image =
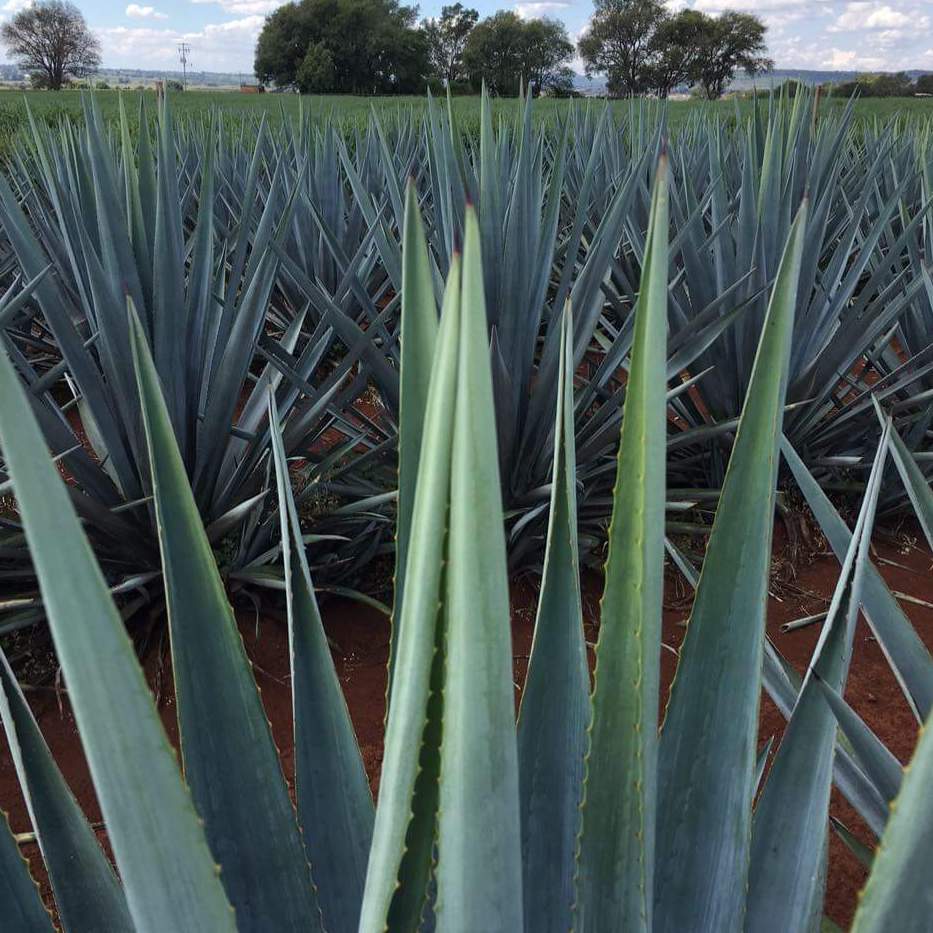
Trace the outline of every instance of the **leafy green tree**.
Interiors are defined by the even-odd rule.
[[[933,95],[933,74],[923,74],[918,77],[913,90],[914,93],[926,95]]]
[[[572,81],[572,72],[564,64],[573,54],[574,48],[567,35],[566,28],[562,22],[547,18],[524,20],[522,40],[523,58],[522,70],[527,84],[536,93],[542,93],[553,89],[565,87],[568,80]]]
[[[573,53],[573,47],[568,38],[564,25],[558,21],[547,19],[524,20],[511,11],[501,11],[481,21],[471,32],[463,54],[464,64],[475,86],[485,83],[491,94],[502,96],[516,96],[523,82],[533,94],[553,87],[566,85],[569,71],[563,66]]]
[[[701,12],[685,9],[673,16],[665,17],[657,26],[652,38],[649,62],[647,67],[648,83],[659,97],[666,98],[676,86],[687,83],[693,83],[703,58],[705,38],[711,27],[711,18]]]
[[[521,66],[521,37],[524,25],[520,17],[512,11],[501,11],[481,21],[472,31],[464,49],[464,64],[474,84],[485,83],[490,93],[502,96],[514,96],[517,92],[522,79]]]
[[[443,6],[440,17],[427,19],[422,23],[422,28],[428,43],[431,63],[434,73],[448,82],[453,82],[459,79],[463,72],[463,53],[470,34],[478,21],[479,15],[477,10],[465,7],[459,3]]]
[[[837,97],[846,98],[856,94],[861,97],[900,97],[911,96],[917,92],[924,93],[923,87],[933,87],[933,82],[921,85],[922,76],[915,86],[906,72],[893,73],[888,73],[861,75],[854,81],[845,82],[832,86],[832,93]]]
[[[323,42],[317,42],[309,47],[296,75],[296,79],[299,90],[303,93],[326,93],[334,90],[334,57],[330,51]]]
[[[575,72],[568,66],[560,66],[549,73],[544,84],[540,89],[542,94],[551,97],[559,98],[582,97],[583,95],[575,89]]]
[[[672,16],[660,0],[596,0],[595,12],[588,29],[577,43],[588,76],[598,73],[606,74],[608,95],[616,97],[644,94],[652,91],[665,98],[678,83],[700,84],[706,95],[713,99],[719,98],[738,69],[752,75],[769,69],[773,63],[764,56],[766,27],[758,18],[750,14],[730,12],[714,17],[689,9]]]
[[[873,96],[882,97],[899,97],[912,96],[915,90],[913,83],[909,75],[904,72],[879,74],[872,77],[869,83],[873,91]]]
[[[97,71],[100,64],[100,45],[95,35],[90,30],[80,10],[67,0],[42,0],[25,6],[3,25],[0,36],[10,55],[22,69],[28,73],[34,86],[58,91],[72,79],[84,77]]]
[[[773,67],[773,62],[762,54],[766,51],[765,37],[766,27],[757,17],[750,14],[727,11],[716,18],[710,18],[702,43],[697,79],[709,99],[719,99],[737,71],[741,70],[750,76],[769,70]]]
[[[614,97],[642,94],[649,90],[652,81],[650,69],[655,34],[668,15],[661,0],[596,0],[594,13],[589,27],[578,42],[578,51],[584,63],[587,76],[599,73],[606,75],[608,93]]]
[[[422,31],[415,27],[417,8],[402,5],[396,0],[303,0],[283,5],[268,17],[257,42],[254,70],[259,81],[285,87],[302,87],[300,72],[311,47],[319,46],[311,61],[306,76],[320,80],[331,72],[330,91],[358,94],[419,93],[430,70],[427,41]],[[330,61],[322,54],[329,53]]]
[[[325,5],[330,8],[329,12],[335,13],[337,4],[332,0],[326,3],[289,3],[280,7],[267,18],[258,39],[255,53],[254,72],[261,82],[274,84],[280,87],[295,86],[297,79],[297,73],[309,46],[323,38],[324,22],[314,23],[315,14],[326,14]]]

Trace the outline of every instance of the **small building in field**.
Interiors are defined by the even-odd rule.
[[[249,84],[241,83],[239,89],[241,93],[256,94],[265,93],[265,87],[260,84]]]

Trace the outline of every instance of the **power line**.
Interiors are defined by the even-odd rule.
[[[183,86],[186,91],[187,89],[187,65],[189,60],[188,56],[191,51],[191,46],[187,43],[183,42],[178,45],[178,51],[179,57],[183,70]]]

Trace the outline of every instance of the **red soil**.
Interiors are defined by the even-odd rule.
[[[386,619],[372,608],[336,598],[323,607],[325,625],[334,647],[334,658],[375,792],[382,758],[385,675],[389,631]],[[917,725],[876,642],[863,621],[856,632],[855,652],[846,697],[903,763],[908,761],[917,737]],[[776,583],[769,605],[768,631],[781,652],[802,672],[805,668],[820,632],[818,624],[782,635],[780,624],[825,609],[839,570],[834,557],[822,554],[797,567],[790,582]],[[280,618],[268,617],[257,626],[255,617],[242,616],[241,628],[289,781],[293,776],[293,751],[286,626]],[[101,819],[66,696],[45,689],[27,694],[54,756],[92,822]],[[876,556],[902,565],[877,564],[891,588],[932,603],[931,556],[926,546],[903,539],[900,544],[879,541]],[[850,923],[866,872],[832,832],[826,913],[843,928]],[[537,581],[521,580],[513,586],[513,646],[516,684],[523,683],[531,644]],[[5,742],[0,738],[0,806],[9,813],[13,832],[25,833],[32,829]],[[682,580],[668,572],[663,642],[672,649],[679,648],[689,610],[689,598]],[[158,656],[150,656],[145,665],[152,684],[161,683],[161,715],[172,741],[178,741],[168,657],[160,676]],[[594,573],[583,579],[587,641],[596,642],[600,582]],[[761,705],[760,748],[773,735],[777,745],[785,720],[766,696]],[[901,603],[928,647],[933,648],[933,609],[907,601]],[[872,838],[850,806],[834,790],[832,812],[868,844]],[[37,845],[27,842],[21,849],[30,862],[47,904],[52,900]],[[676,666],[674,651],[662,650],[662,678],[665,694]],[[780,553],[780,536],[774,553]]]

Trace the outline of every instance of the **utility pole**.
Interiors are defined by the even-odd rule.
[[[191,46],[187,43],[183,42],[178,45],[178,50],[179,58],[183,68],[183,86],[186,91],[187,89],[187,70],[188,56],[191,50]]]

